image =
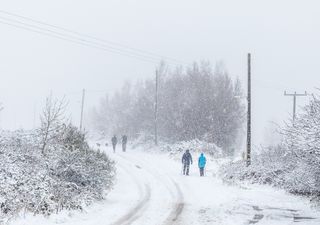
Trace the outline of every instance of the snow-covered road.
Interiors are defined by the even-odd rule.
[[[189,177],[181,176],[181,165],[164,154],[154,154],[130,150],[124,153],[109,154],[116,161],[117,169],[117,182],[114,188],[108,195],[106,200],[90,207],[83,213],[77,212],[55,215],[47,219],[29,216],[13,223],[17,225],[37,225],[57,224],[72,225],[151,225],[196,225],[217,224],[221,225],[246,224],[295,224],[299,222],[304,225],[315,224],[320,224],[320,213],[311,208],[306,199],[290,195],[282,191],[262,186],[250,186],[243,188],[223,184],[221,180],[214,176],[215,168],[213,161],[209,161],[206,177],[199,177],[196,165],[191,166],[191,173]]]

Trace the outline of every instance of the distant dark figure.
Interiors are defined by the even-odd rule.
[[[113,151],[115,153],[117,143],[117,139],[116,135],[114,135],[111,140],[112,141]]]
[[[206,163],[206,158],[202,152],[198,160],[198,165],[200,172],[200,176],[204,176],[204,170]]]
[[[127,141],[127,137],[128,136],[124,135],[122,137],[122,149],[124,153],[126,150]]]
[[[189,171],[190,165],[191,164],[193,163],[191,154],[190,154],[189,150],[185,150],[187,151],[183,154],[182,160],[183,168],[183,175],[187,175],[187,176],[189,175]]]

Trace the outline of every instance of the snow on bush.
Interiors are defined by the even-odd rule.
[[[178,154],[181,155],[185,152],[184,151],[188,149],[192,153],[205,153],[216,158],[221,157],[223,152],[221,148],[217,147],[214,143],[209,143],[196,139],[194,140],[177,142],[173,144],[164,144],[160,146],[160,150],[169,152],[170,154],[174,155]]]
[[[115,175],[114,162],[109,159],[104,153],[99,153],[94,151],[89,148],[82,134],[74,127],[70,125],[64,127],[56,137],[55,141],[47,144],[45,155],[42,151],[42,139],[37,132],[15,131],[17,132],[1,132],[0,139],[0,221],[4,221],[22,212],[30,212],[34,214],[40,214],[49,215],[64,209],[82,209],[82,207],[103,198],[104,192],[112,187],[114,175]]]
[[[154,138],[147,135],[140,135],[132,144],[133,149],[134,148],[139,148],[146,149],[150,151],[160,151],[165,153],[169,153],[172,157],[181,157],[182,154],[188,149],[193,154],[197,154],[204,153],[211,156],[215,158],[219,158],[223,156],[223,150],[214,144],[212,143],[207,143],[207,142],[196,139],[188,141],[182,141],[173,143],[159,142],[158,146],[154,146]]]
[[[292,193],[304,195],[320,196],[320,108],[320,101],[319,97],[314,97],[306,107],[304,107],[303,112],[297,117],[295,121],[287,124],[279,130],[283,136],[283,142],[277,146],[266,148],[261,154],[253,156],[252,165],[247,168],[244,162],[235,162],[224,166],[221,170],[221,174],[225,180],[232,181],[245,180],[249,180],[255,183],[269,184],[283,188]]]
[[[284,186],[284,180],[290,170],[292,170],[291,165],[283,162],[287,159],[286,158],[285,150],[279,147],[271,147],[266,149],[262,149],[262,152],[258,155],[254,154],[252,157],[252,163],[248,168],[245,161],[230,162],[222,166],[220,170],[220,174],[225,181],[231,182],[244,181],[249,180],[254,183],[265,184],[272,184],[278,186]]]

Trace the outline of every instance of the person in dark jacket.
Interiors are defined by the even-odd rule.
[[[191,154],[190,154],[189,150],[185,150],[187,151],[183,154],[182,160],[183,168],[183,175],[187,175],[187,176],[189,175],[189,171],[190,165],[191,164],[193,163]]]
[[[125,152],[126,150],[127,141],[127,137],[128,136],[124,135],[122,137],[122,151]]]
[[[206,158],[202,152],[198,160],[198,165],[200,172],[200,176],[204,176],[204,170],[206,163]]]
[[[117,139],[116,135],[114,135],[111,140],[113,148],[113,152],[115,153],[117,143]]]

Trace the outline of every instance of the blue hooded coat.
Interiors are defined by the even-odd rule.
[[[199,168],[204,168],[206,164],[206,159],[203,153],[202,152],[198,160],[198,164]]]

